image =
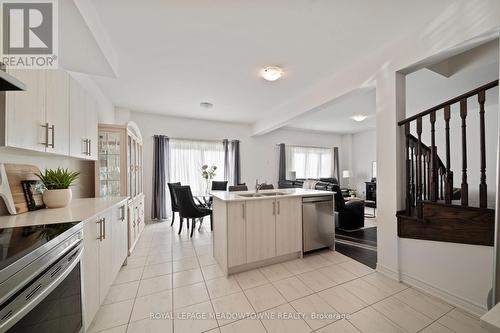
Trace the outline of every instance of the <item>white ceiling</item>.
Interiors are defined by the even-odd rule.
[[[314,110],[309,111],[293,119],[287,124],[286,128],[292,129],[309,130],[321,132],[346,133],[355,133],[372,129],[376,127],[375,108],[375,88],[360,89],[327,104]],[[351,117],[357,114],[362,114],[368,117],[362,122],[355,122]]]
[[[311,86],[396,38],[422,26],[443,11],[453,0],[423,0],[419,1],[401,0],[296,0],[253,1],[243,0],[188,1],[174,0],[92,0],[119,60],[118,78],[95,77],[95,81],[115,105],[139,111],[205,119],[252,123],[270,116],[272,110]],[[368,94],[359,101],[333,103],[331,107],[317,111],[319,115],[326,113],[344,114],[341,122],[334,121],[328,126],[313,118],[305,122],[319,131],[328,128],[357,130],[357,126],[370,125],[370,119],[360,125],[345,120],[354,109],[363,109],[367,100],[372,98]],[[270,84],[258,76],[259,69],[266,65],[281,65],[286,75],[280,80]],[[216,106],[209,111],[198,106],[201,101],[211,101]],[[304,126],[294,121],[289,125],[293,127]]]

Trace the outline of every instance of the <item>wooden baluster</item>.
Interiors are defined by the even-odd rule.
[[[427,175],[428,177],[427,170],[427,164],[428,156],[427,151],[424,150],[423,153],[423,166],[422,164],[423,172],[423,191],[422,195],[424,201],[425,200],[427,199]]]
[[[411,162],[410,160],[411,168],[411,206],[413,207],[415,204],[416,197],[415,192],[415,170],[414,155],[415,157],[414,148],[414,141],[410,142],[410,147],[411,153],[410,151],[410,156]]]
[[[487,207],[487,192],[486,175],[485,171],[486,167],[486,161],[485,125],[485,117],[484,119],[485,111],[485,91],[481,91],[478,95],[478,101],[480,105],[480,109],[479,113],[480,117],[480,173],[479,198],[479,205],[482,209]]]
[[[422,199],[422,143],[421,139],[422,129],[422,119],[420,116],[417,120],[417,136],[418,140],[417,145],[417,170],[416,168],[417,173],[416,177],[417,187],[417,215],[419,218],[422,217],[422,203],[421,205]]]
[[[451,115],[450,111],[450,107],[449,105],[444,108],[445,131],[446,145],[446,163],[445,186],[445,204],[451,204],[453,191],[453,177],[452,173],[450,169],[451,168],[450,161],[451,160],[450,155],[450,130],[449,123]]]
[[[410,123],[406,123],[404,129],[405,133],[406,145],[406,214],[410,216],[412,208],[411,189],[412,180],[411,179],[411,163],[410,156],[411,152],[410,147]]]
[[[445,180],[444,178],[445,172],[446,171],[441,168],[440,169],[440,200],[444,200],[444,186]]]
[[[435,132],[436,112],[432,112],[430,115],[431,133],[431,147],[430,166],[431,164],[430,171],[430,201],[436,202],[438,198],[438,176],[437,155],[435,141]]]
[[[461,206],[468,206],[468,195],[467,172],[467,155],[466,132],[466,128],[467,106],[467,99],[462,99],[460,102],[460,114],[462,126],[462,173],[461,196]]]

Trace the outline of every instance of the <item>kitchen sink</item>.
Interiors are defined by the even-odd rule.
[[[277,192],[263,192],[261,193],[257,193],[243,194],[239,194],[239,196],[249,198],[262,197],[277,196],[284,195],[287,193]]]
[[[262,194],[260,195],[267,196],[276,196],[285,195],[285,193],[279,192],[264,192],[259,194]]]
[[[261,197],[264,195],[257,193],[252,193],[250,194],[239,194],[239,196],[244,197],[250,198],[255,197]]]

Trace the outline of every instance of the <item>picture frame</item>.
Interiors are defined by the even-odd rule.
[[[25,197],[29,212],[30,211],[38,210],[46,207],[43,201],[43,194],[45,187],[41,180],[22,180],[21,183]]]

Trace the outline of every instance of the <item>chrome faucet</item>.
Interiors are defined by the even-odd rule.
[[[258,193],[262,186],[263,186],[267,183],[265,182],[260,184],[258,183],[258,179],[256,179],[255,188],[255,192]]]

